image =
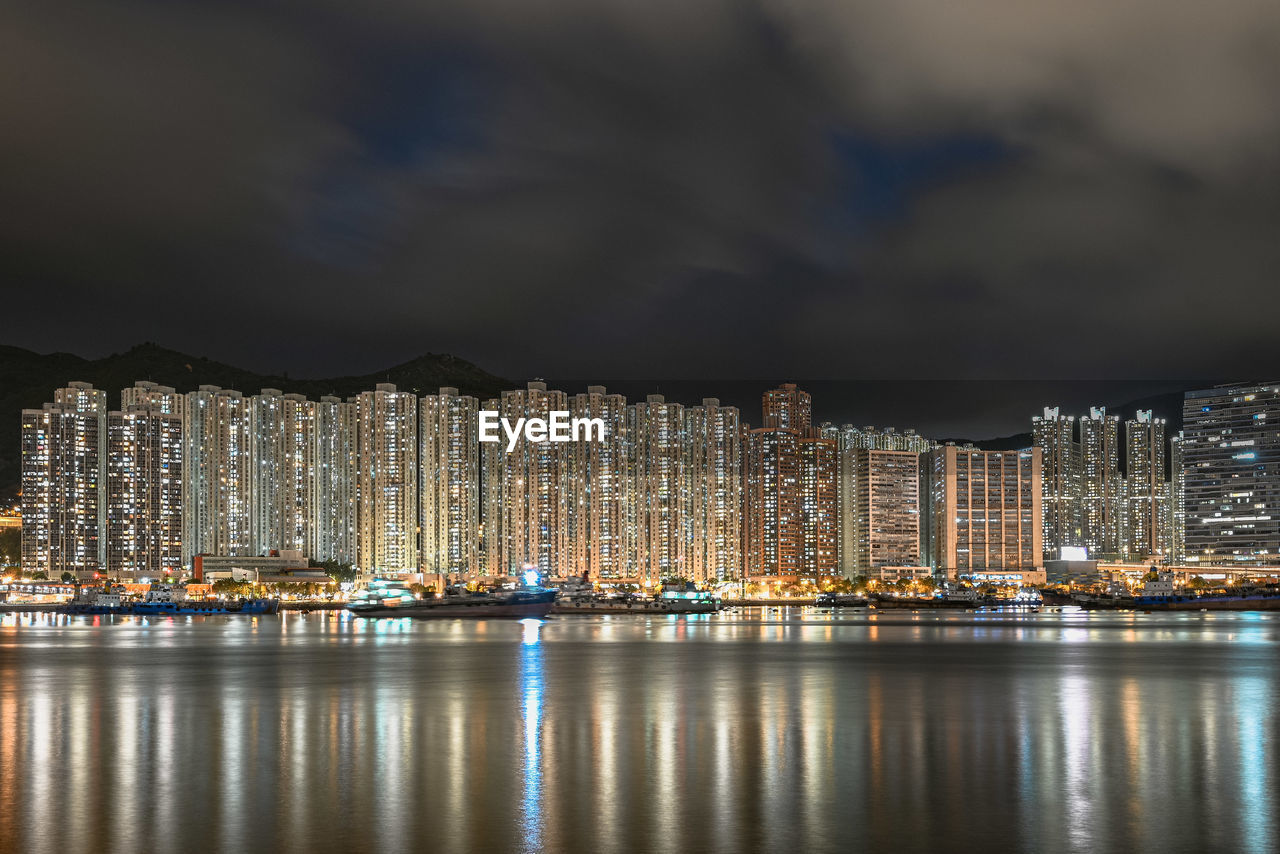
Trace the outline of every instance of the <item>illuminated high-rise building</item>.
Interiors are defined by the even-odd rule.
[[[1119,417],[1107,414],[1105,408],[1091,408],[1089,416],[1080,419],[1081,473],[1081,517],[1082,539],[1091,556],[1107,555],[1118,556],[1124,552],[1124,484],[1119,471]]]
[[[604,386],[590,386],[585,393],[575,395],[569,400],[572,418],[599,418],[606,425],[602,441],[580,441],[571,444],[572,486],[569,539],[573,554],[571,573],[587,573],[593,581],[636,578],[634,510],[635,484],[626,398],[619,394],[609,394]]]
[[[107,436],[105,392],[93,388],[91,384],[75,382],[55,392],[54,401],[39,409],[23,409],[21,429],[22,537],[22,566],[27,572],[43,572],[54,580],[64,572],[95,572],[105,566],[106,485],[103,477]]]
[[[183,564],[189,566],[192,556],[200,554],[243,556],[253,554],[251,493],[252,485],[250,416],[248,402],[239,391],[222,389],[216,386],[202,385],[197,390],[186,394],[183,406]]]
[[[486,443],[486,466],[493,467],[493,473],[484,475],[487,483],[495,482],[500,504],[498,538],[500,551],[487,561],[491,572],[498,574],[517,574],[526,566],[533,566],[544,575],[564,575],[573,573],[573,557],[569,542],[571,497],[570,476],[572,460],[568,442],[529,442],[522,436],[509,453],[504,442]],[[504,391],[499,401],[499,415],[514,426],[521,418],[549,419],[551,410],[568,410],[565,392],[547,389],[545,382],[533,381],[525,389]],[[492,545],[490,532],[486,529],[486,536]]]
[[[910,428],[900,431],[893,427],[877,428],[873,426],[858,427],[848,424],[837,427],[825,422],[822,426],[822,436],[839,440],[841,451],[858,449],[908,451],[918,454],[923,454],[937,447],[937,442],[922,436]]]
[[[160,385],[149,381],[136,381],[134,386],[121,390],[121,411],[127,411],[135,406],[181,417],[184,410],[185,396],[176,392],[174,388]]]
[[[442,387],[437,395],[425,395],[420,398],[419,435],[420,504],[422,541],[421,562],[424,572],[475,575],[480,571],[480,477],[478,427],[478,401],[473,397],[459,394],[456,388]]]
[[[505,477],[505,444],[501,442],[479,443],[480,479],[480,517],[478,542],[482,572],[487,575],[504,575],[510,571],[506,561],[506,539],[503,535],[505,520],[505,511],[503,499],[503,484]],[[501,399],[492,398],[484,401],[480,409],[492,412],[501,412]]]
[[[764,427],[749,431],[747,443],[747,467],[745,491],[746,571],[750,577],[814,578],[838,573],[840,530],[838,488],[839,442],[812,428],[811,397],[791,383],[766,392],[763,398]]]
[[[856,448],[849,453],[852,460],[848,490],[851,497],[852,534],[848,544],[852,566],[845,575],[866,575],[881,567],[921,566],[920,495],[920,455],[911,451],[879,450]]]
[[[785,383],[777,388],[764,392],[762,404],[762,427],[773,429],[790,429],[803,436],[810,435],[812,428],[812,403],[810,394],[800,389],[793,383]]]
[[[1130,559],[1145,559],[1152,556],[1165,554],[1167,535],[1167,495],[1165,477],[1165,419],[1152,418],[1152,410],[1139,410],[1134,420],[1126,421],[1126,550]]]
[[[795,578],[800,575],[801,526],[800,519],[800,470],[799,437],[795,431],[763,428],[749,430],[746,441],[747,457],[747,475],[744,489],[746,558],[746,575],[755,578],[770,577]]]
[[[1183,450],[1184,446],[1183,434],[1181,431],[1170,437],[1170,473],[1168,515],[1169,547],[1166,553],[1173,564],[1182,564],[1186,558],[1186,474]]]
[[[919,435],[913,428],[899,431],[892,427],[880,428],[865,426],[823,424],[820,432],[823,437],[834,440],[838,447],[838,548],[840,573],[850,578],[866,571],[858,569],[859,541],[858,527],[860,516],[857,504],[864,491],[858,481],[859,452],[868,450],[909,452],[918,456],[936,447],[937,442]]]
[[[315,422],[314,456],[311,470],[310,503],[312,542],[311,556],[319,560],[334,560],[344,564],[354,564],[356,557],[356,508],[357,432],[355,403],[332,396],[324,396],[314,404]]]
[[[1041,503],[1042,499],[1041,448],[1014,451],[991,451],[943,446],[927,454],[924,470],[928,476],[926,540],[927,563],[938,573],[952,579],[976,572],[1003,571],[1027,572],[1043,568]]]
[[[1183,438],[1181,442],[1182,468],[1185,479],[1185,559],[1187,564],[1212,565],[1274,564],[1280,561],[1280,383],[1227,385],[1185,394]]]
[[[279,511],[279,525],[281,548],[299,551],[309,557],[319,557],[318,542],[314,508],[319,442],[317,404],[300,394],[284,394],[281,404],[281,422],[283,426],[282,460],[279,466],[282,483],[278,491]]]
[[[357,434],[357,565],[365,572],[414,573],[419,567],[418,460],[418,403],[415,394],[398,391],[394,384],[383,383],[355,398]]]
[[[689,484],[685,453],[684,409],[680,404],[667,402],[663,396],[654,394],[630,406],[628,432],[632,440],[633,468],[635,483],[635,553],[638,572],[645,584],[655,584],[666,578],[692,578],[692,569],[687,551],[685,525]]]
[[[700,405],[685,410],[689,481],[686,525],[689,533],[687,551],[692,580],[701,584],[740,580],[742,573],[742,430],[738,408],[721,405],[719,399],[705,398]]]
[[[111,575],[127,573],[155,578],[182,571],[182,455],[183,451],[182,418],[178,411],[166,411],[136,404],[107,415],[108,439],[106,465],[106,568]],[[171,410],[179,410],[176,401],[169,400]]]
[[[1057,559],[1062,548],[1083,545],[1082,522],[1082,457],[1080,444],[1075,441],[1075,417],[1060,414],[1059,407],[1045,407],[1043,416],[1033,416],[1033,439],[1035,447],[1041,448],[1043,463],[1043,493],[1042,497],[1043,519],[1043,546],[1046,556]]]
[[[286,544],[286,529],[292,527],[286,517],[287,508],[294,493],[287,471],[291,466],[292,441],[285,420],[283,391],[267,388],[247,399],[249,423],[249,454],[248,458],[250,518],[250,554],[264,555],[273,550],[296,547],[291,543]]]
[[[815,579],[839,574],[839,492],[838,488],[839,462],[838,442],[815,434],[799,438],[799,470],[801,538],[800,551],[800,570],[802,574]]]

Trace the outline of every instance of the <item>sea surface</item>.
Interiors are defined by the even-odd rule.
[[[365,620],[338,613],[163,618],[0,616],[0,851],[33,852],[700,851],[857,852],[1274,852],[1280,846],[1280,614],[856,614],[792,607],[693,617],[615,615],[472,621]]]

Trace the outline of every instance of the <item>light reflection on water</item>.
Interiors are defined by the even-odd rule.
[[[523,741],[523,761],[521,770],[523,782],[520,823],[524,851],[540,851],[543,843],[541,806],[543,798],[541,733],[542,725],[543,680],[544,674],[540,641],[541,620],[527,619],[519,621],[523,628],[522,645],[520,651],[520,687],[522,703]]]
[[[1273,851],[1279,847],[1280,621],[1275,615],[924,614],[852,615],[790,609],[732,613],[709,618],[613,616],[514,621],[361,620],[338,614],[287,614],[277,618],[66,618],[43,615],[0,616],[0,849],[4,851],[485,850],[696,851],[786,850]]]

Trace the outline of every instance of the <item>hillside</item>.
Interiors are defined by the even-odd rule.
[[[462,393],[488,398],[513,383],[490,374],[464,360],[445,354],[429,354],[373,374],[322,379],[297,379],[263,374],[144,343],[124,353],[91,360],[66,353],[39,354],[21,348],[0,346],[0,499],[13,496],[19,482],[20,434],[20,410],[39,407],[52,398],[53,390],[72,381],[85,381],[108,392],[108,406],[119,407],[119,391],[139,380],[153,381],[186,392],[206,383],[253,394],[266,387],[311,396],[334,395],[345,398],[387,381],[414,393],[433,392],[442,386],[457,386]]]

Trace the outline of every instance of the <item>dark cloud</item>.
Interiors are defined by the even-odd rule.
[[[908,377],[937,374],[983,377],[1213,376],[1274,371],[1268,318],[1276,312],[1277,158],[1280,154],[1280,14],[1274,3],[1086,2],[1058,7],[990,0],[960,5],[802,0],[693,4],[563,0],[368,4],[18,3],[0,9],[0,277],[8,293],[0,339],[41,350],[111,351],[145,338],[266,369],[353,373],[429,350],[454,352],[507,375]]]

